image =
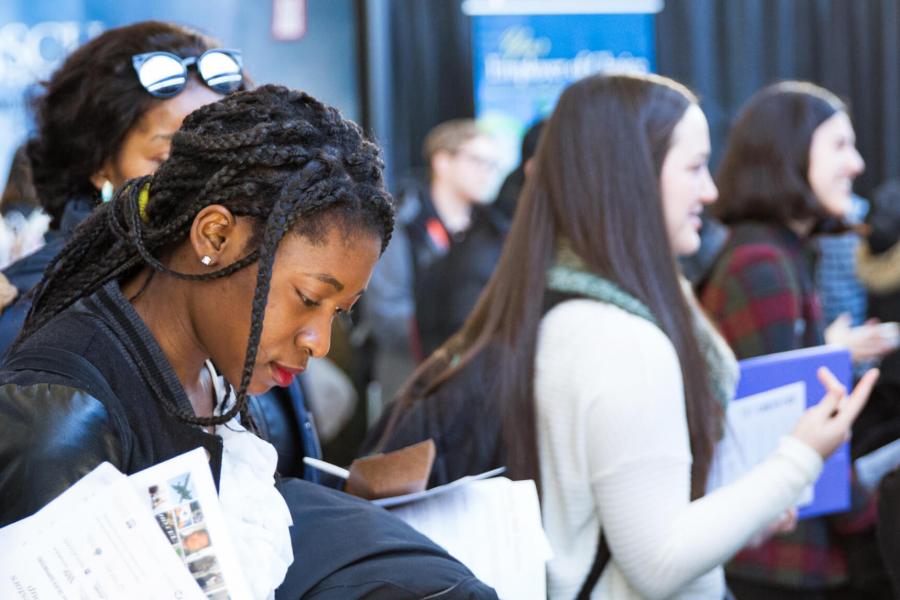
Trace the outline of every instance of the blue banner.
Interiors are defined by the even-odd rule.
[[[599,72],[652,72],[655,66],[654,25],[653,14],[510,14],[473,16],[473,48],[476,115],[481,123],[502,142],[509,167],[518,161],[518,144],[525,130],[535,121],[551,112],[560,93],[571,82]]]

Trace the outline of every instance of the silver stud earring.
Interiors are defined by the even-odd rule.
[[[103,202],[109,202],[113,198],[114,192],[114,186],[110,180],[106,180],[102,185],[100,190],[101,198]]]
[[[201,258],[200,262],[205,266],[209,266],[212,265],[213,261],[212,257],[208,256],[209,255],[205,255]]]

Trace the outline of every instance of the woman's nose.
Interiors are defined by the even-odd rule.
[[[704,183],[700,200],[705,204],[710,204],[716,201],[718,197],[718,189],[708,169],[707,169],[705,174]]]
[[[864,160],[856,148],[853,149],[852,165],[853,173],[854,177],[859,175],[863,173],[865,169],[865,162]]]
[[[297,336],[297,345],[307,350],[312,357],[317,358],[321,358],[326,356],[330,350],[332,327],[332,318],[319,317],[306,324]]]

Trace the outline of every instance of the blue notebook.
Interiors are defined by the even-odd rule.
[[[824,389],[816,375],[817,368],[825,366],[850,390],[852,386],[852,365],[849,350],[832,346],[821,346],[757,357],[740,361],[741,375],[736,395],[735,403],[776,388],[789,389],[801,382],[805,387],[806,407],[818,403],[824,395]],[[851,464],[849,444],[843,444],[825,463],[821,475],[814,485],[811,502],[800,507],[798,512],[801,519],[849,510],[850,504],[850,482]]]

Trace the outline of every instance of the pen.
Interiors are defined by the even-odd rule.
[[[347,470],[319,459],[308,457],[304,457],[302,462],[316,469],[343,479],[348,479],[351,473]]]

